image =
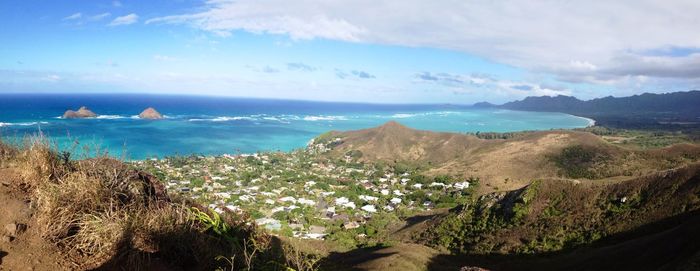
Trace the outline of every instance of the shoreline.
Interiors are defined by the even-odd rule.
[[[591,118],[575,115],[571,115],[588,121],[587,127],[583,127],[586,128],[592,127],[596,125],[596,120],[595,120]]]

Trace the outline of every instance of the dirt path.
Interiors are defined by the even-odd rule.
[[[9,169],[0,169],[0,270],[27,270],[48,271],[73,270],[71,263],[65,260],[52,244],[48,243],[42,239],[37,226],[32,219],[32,212],[29,194],[23,190],[24,186],[19,174]]]

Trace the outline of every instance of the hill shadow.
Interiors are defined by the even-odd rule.
[[[353,266],[391,256],[397,253],[384,253],[379,251],[385,248],[385,246],[374,246],[376,247],[360,248],[345,252],[333,252],[321,260],[320,264],[324,269],[322,270],[344,270],[351,271],[364,270]]]
[[[2,263],[2,258],[8,255],[8,253],[4,251],[0,251],[0,266]]]
[[[700,211],[694,211],[641,226],[636,229],[607,237],[585,246],[581,246],[553,253],[544,253],[529,255],[516,254],[460,255],[438,255],[432,258],[428,264],[428,270],[458,270],[464,266],[485,268],[491,270],[578,270],[582,271],[595,270],[700,270]]]
[[[395,232],[399,232],[409,228],[415,225],[429,220],[441,215],[444,215],[444,213],[433,213],[431,214],[421,214],[413,216],[410,217],[405,220],[405,225]],[[446,210],[445,213],[447,212]]]

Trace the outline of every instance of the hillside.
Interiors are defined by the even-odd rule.
[[[329,133],[326,137],[339,138],[332,145],[331,156],[341,156],[351,153],[361,154],[361,159],[368,161],[383,161],[391,165],[404,164],[420,168],[428,175],[450,175],[464,178],[473,177],[479,178],[481,182],[480,192],[504,191],[518,189],[526,185],[533,179],[579,178],[584,179],[604,179],[617,178],[627,179],[656,171],[677,167],[700,159],[700,146],[689,144],[649,150],[637,150],[625,148],[612,144],[591,133],[567,130],[532,132],[506,139],[485,140],[472,135],[430,132],[411,129],[396,122],[389,122],[379,127],[355,131]]]
[[[484,268],[491,270],[696,270],[700,265],[700,218],[698,194],[700,190],[700,163],[680,168],[652,174],[626,182],[609,185],[588,185],[569,181],[546,180],[517,191],[492,194],[476,199],[471,203],[444,213],[434,214],[408,228],[414,239],[397,238],[392,246],[363,248],[343,253],[334,253],[327,260],[326,266],[336,270],[456,270],[466,266]]]
[[[471,135],[417,131],[391,121],[380,127],[356,131],[329,133],[319,140],[329,142],[331,157],[351,155],[369,161],[381,161],[395,165],[406,164],[422,166],[424,171],[433,174],[466,174],[480,178],[480,192],[465,203],[450,210],[436,210],[409,218],[395,228],[391,236],[394,244],[386,247],[378,246],[331,254],[324,266],[339,270],[455,270],[467,266],[503,270],[696,270],[700,264],[700,242],[697,238],[700,219],[700,150],[696,144],[681,144],[643,150],[620,147],[590,133],[571,131],[553,131],[524,133],[508,139],[483,140]]]
[[[552,112],[561,112],[595,119],[599,125],[621,128],[696,128],[700,127],[699,119],[700,115],[700,91],[690,91],[686,92],[677,92],[661,94],[652,94],[648,93],[626,97],[606,97],[583,101],[571,96],[561,96],[551,97],[547,96],[537,97],[528,97],[523,100],[511,102],[495,107],[514,110]]]
[[[489,255],[511,255],[509,263],[490,262],[487,266],[501,270],[532,270],[536,269],[569,270],[635,269],[640,270],[676,269],[697,262],[700,245],[694,237],[700,224],[700,164],[693,164],[681,168],[655,173],[625,182],[608,185],[589,185],[575,182],[554,180],[538,181],[521,190],[484,196],[467,205],[453,210],[449,214],[427,221],[424,232],[418,234],[417,240],[429,245],[448,249],[457,254],[467,254],[477,258]],[[638,259],[636,255],[649,255],[645,260]],[[531,256],[550,254],[544,258]]]

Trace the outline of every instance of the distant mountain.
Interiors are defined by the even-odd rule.
[[[480,102],[472,105],[473,108],[488,108],[497,107],[497,105],[487,102]]]
[[[643,93],[645,94],[617,98],[612,96],[583,101],[571,96],[539,97],[528,97],[520,101],[511,102],[498,106],[498,108],[527,111],[560,112],[593,118],[601,125],[624,127],[651,126],[700,126],[700,91],[689,91],[660,94]]]

